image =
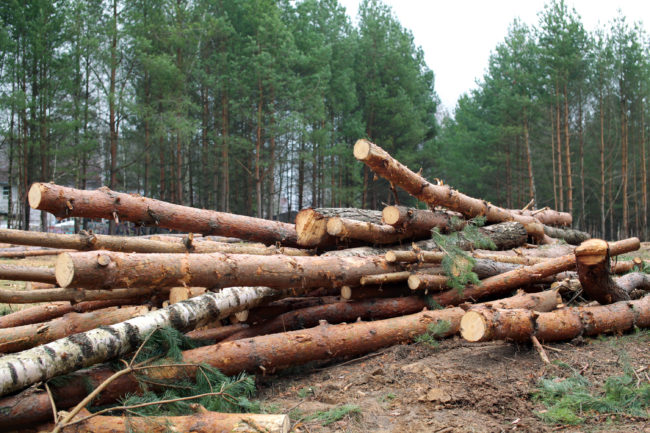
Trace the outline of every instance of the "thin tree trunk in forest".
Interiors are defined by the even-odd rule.
[[[255,171],[255,183],[256,205],[256,213],[258,218],[263,218],[262,201],[262,179],[261,162],[262,140],[262,119],[263,97],[263,90],[261,78],[258,78],[258,95],[257,114],[256,137]]]
[[[301,132],[300,144],[300,148],[298,158],[299,158],[298,165],[298,210],[302,210],[304,201],[304,189],[305,167],[305,146],[304,137]]]
[[[605,151],[604,128],[604,118],[603,95],[602,88],[599,94],[599,102],[600,134],[600,190],[601,230],[601,237],[606,238],[606,224],[605,201],[605,160]]]
[[[146,68],[144,77],[145,107],[146,112],[144,120],[145,138],[144,180],[143,185],[143,195],[148,196],[149,192],[149,182],[150,160],[151,149],[150,112],[151,96],[150,92],[151,84],[148,70]],[[146,19],[146,13],[145,15],[145,21]]]
[[[267,218],[273,220],[274,212],[273,206],[275,194],[275,152],[276,148],[275,125],[275,90],[272,84],[271,87],[271,107],[271,111],[269,117],[269,132],[270,136],[269,141],[269,166],[266,171],[268,178],[268,185],[269,189],[268,194]]]
[[[533,172],[531,147],[529,139],[529,133],[528,120],[525,107],[523,111],[524,119],[524,136],[526,148],[527,167],[528,171],[529,185],[529,199],[533,200],[534,204],[533,208],[536,208],[538,203],[536,196],[536,192]]]
[[[112,21],[112,30],[110,56],[110,88],[108,97],[109,101],[109,123],[110,145],[110,173],[109,188],[115,189],[117,185],[117,156],[118,136],[115,107],[116,88],[117,54],[117,0],[113,0],[112,8],[113,12]],[[109,234],[114,235],[117,227],[114,219],[111,219],[109,223]]]
[[[512,180],[511,171],[511,162],[510,143],[508,140],[506,147],[506,204],[508,208],[513,208],[512,201],[512,187],[511,178]]]
[[[221,210],[225,212],[230,212],[230,207],[229,192],[230,192],[229,173],[229,103],[227,90],[223,89],[221,101],[222,105],[222,180],[223,190],[221,198]]]
[[[567,85],[565,81],[564,86],[564,120],[565,142],[565,153],[567,168],[566,174],[567,178],[567,192],[568,212],[573,216],[573,187],[572,178],[571,155],[570,144],[569,121],[568,94]]]
[[[7,212],[7,228],[11,228],[13,217],[13,165],[15,141],[14,129],[15,115],[15,103],[12,101],[10,117],[9,140],[8,165],[8,183]],[[15,79],[12,82],[12,95],[15,91]]]
[[[555,94],[556,92],[556,121],[557,151],[558,173],[559,208],[556,210],[564,211],[564,198],[563,175],[563,160],[561,150],[562,148],[561,131],[562,130],[560,113],[559,86],[556,78]]]
[[[623,228],[623,236],[627,237],[629,230],[629,226],[628,222],[629,216],[628,187],[628,124],[627,105],[625,100],[621,99],[620,107],[621,109],[621,166],[623,205],[623,214],[622,218]]]
[[[642,206],[643,228],[642,236],[646,240],[648,240],[648,178],[647,173],[646,152],[645,129],[646,128],[645,121],[645,108],[644,101],[642,98],[641,103],[641,148],[642,180]]]
[[[557,170],[556,168],[555,145],[555,136],[554,138],[555,130],[555,125],[553,113],[553,106],[549,107],[550,118],[551,132],[550,136],[551,140],[552,171],[553,192],[554,202],[554,209],[558,209],[558,198],[557,183],[556,174]]]
[[[579,144],[580,170],[581,194],[581,216],[579,226],[582,229],[584,229],[586,224],[585,205],[585,184],[584,161],[584,148],[583,125],[583,112],[582,89],[580,89],[579,98],[579,105],[578,107],[579,111],[578,122]]]

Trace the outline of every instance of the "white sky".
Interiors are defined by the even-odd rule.
[[[481,78],[488,63],[490,52],[505,38],[509,26],[517,16],[527,25],[538,25],[538,13],[544,9],[545,0],[383,0],[389,5],[402,25],[413,33],[416,45],[422,47],[427,65],[432,69],[435,75],[435,89],[441,100],[443,110],[453,111],[459,96],[474,87],[477,79]],[[629,22],[643,21],[646,32],[650,34],[650,0],[567,0],[568,9],[575,8],[582,19],[585,29],[591,31],[608,22],[618,15],[619,8]],[[360,0],[339,0],[355,24]]]

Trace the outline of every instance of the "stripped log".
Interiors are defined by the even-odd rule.
[[[326,226],[328,234],[342,240],[352,239],[372,244],[393,244],[405,240],[413,240],[429,238],[431,237],[430,229],[421,229],[417,227],[413,228],[399,229],[387,224],[378,224],[337,217],[329,218]]]
[[[0,317],[0,329],[9,328],[33,324],[35,323],[46,322],[72,312],[80,313],[84,313],[110,307],[126,305],[133,305],[133,300],[125,299],[119,299],[117,300],[90,301],[73,304],[69,302],[52,302],[47,304],[30,307]]]
[[[445,233],[451,231],[451,221],[452,215],[444,212],[435,212],[428,210],[414,209],[401,206],[386,206],[382,212],[382,218],[384,223],[400,229],[406,229],[424,231],[430,231],[434,228],[438,228],[441,232]],[[454,227],[454,229],[459,230],[465,225],[465,221],[459,219],[459,227]]]
[[[0,280],[23,281],[30,281],[48,283],[56,283],[54,269],[45,267],[32,267],[12,265],[0,265]]]
[[[357,285],[362,276],[402,270],[400,265],[389,264],[381,257],[294,257],[279,255],[272,256],[210,254],[131,254],[108,252],[80,252],[62,254],[57,258],[56,269],[57,281],[61,287],[73,287],[89,289],[98,289],[116,287],[166,287],[183,285],[209,288],[260,285],[271,287],[300,287],[304,288],[335,287],[346,285]]]
[[[238,287],[225,289],[218,293],[208,293],[132,319],[113,325],[95,329],[52,342],[35,348],[0,358],[0,395],[20,389],[37,382],[105,361],[133,350],[143,341],[146,336],[158,328],[168,326],[181,330],[199,326],[211,320],[224,318],[235,312],[259,305],[263,302],[294,291],[290,289],[281,290],[265,287]]]
[[[453,211],[459,212],[469,219],[479,216],[485,216],[488,222],[494,223],[510,221],[516,221],[524,225],[529,233],[544,243],[552,243],[551,239],[543,233],[543,228],[538,220],[531,216],[521,215],[491,204],[483,200],[473,198],[454,190],[447,185],[435,185],[430,183],[393,158],[381,148],[365,139],[356,141],[353,151],[355,158],[363,162],[373,171],[386,179],[394,185],[401,187],[413,196],[430,206],[443,206]]]
[[[0,329],[0,353],[11,353],[29,349],[33,347],[75,334],[91,330],[100,326],[111,325],[148,313],[150,309],[146,306],[131,306],[129,307],[112,307],[84,313],[71,312],[47,322],[32,324],[10,328]]]
[[[548,342],[555,341],[568,340],[581,336],[590,336],[608,333],[619,333],[627,331],[635,327],[644,328],[650,327],[650,295],[639,300],[633,301],[622,301],[604,306],[596,306],[565,308],[545,313],[534,313],[529,310],[519,309],[510,310],[481,308],[470,311],[461,319],[461,334],[466,340],[474,342],[481,341],[506,339],[516,341],[527,341],[533,336],[539,340]]]
[[[381,212],[373,210],[350,208],[318,208],[316,209],[308,208],[300,211],[296,216],[296,228],[298,244],[304,247],[310,247],[327,248],[335,246],[339,243],[338,240],[327,233],[327,223],[329,218],[334,217],[342,217],[359,221],[377,223],[381,223]]]
[[[118,219],[135,223],[139,225],[151,225],[186,232],[221,235],[272,244],[279,243],[286,246],[297,246],[297,236],[294,225],[257,218],[188,207],[169,203],[132,194],[118,193],[104,187],[94,191],[79,190],[48,183],[34,183],[27,194],[31,208],[53,213],[57,218],[80,217],[96,219]]]
[[[228,375],[236,374],[244,370],[259,371],[261,365],[268,371],[284,366],[295,365],[319,359],[331,359],[333,353],[340,357],[361,355],[388,346],[409,341],[426,331],[429,324],[444,320],[450,323],[449,330],[438,337],[453,335],[458,332],[461,319],[465,311],[461,308],[449,308],[444,310],[427,311],[411,315],[371,322],[361,322],[352,324],[319,326],[311,329],[264,336],[224,343],[184,352],[183,359],[186,363],[207,362]],[[45,422],[52,419],[51,402],[46,392],[31,389],[19,394],[0,399],[0,424],[6,428],[17,428],[39,422]],[[74,406],[86,396],[89,388],[97,387],[115,372],[109,368],[103,366],[70,374],[68,380],[50,384],[56,407],[62,409]],[[555,291],[549,291],[537,294],[522,294],[491,303],[494,308],[531,308],[544,311],[552,309],[561,301]],[[137,390],[138,383],[133,376],[124,375],[110,384],[93,403],[98,406],[108,404],[127,394]],[[160,373],[172,377],[183,377],[185,373],[171,368]]]
[[[106,250],[120,252],[153,253],[210,253],[214,252],[254,254],[259,255],[281,254],[290,255],[309,255],[310,251],[289,247],[266,246],[263,244],[236,244],[204,240],[200,241],[193,241],[188,238],[169,237],[174,241],[166,241],[135,237],[111,236],[83,232],[79,234],[61,234],[5,229],[0,229],[0,242],[58,248],[60,250],[46,250],[56,254],[73,250]]]
[[[610,260],[609,247],[606,241],[599,239],[591,239],[583,243],[575,249],[575,254],[578,274],[583,291],[587,298],[597,301],[603,305],[630,299],[629,293],[623,289],[612,279],[610,269]]]
[[[131,416],[127,417],[121,416],[95,416],[63,428],[61,433],[128,433],[133,432],[166,433],[170,432],[183,433],[288,433],[290,428],[290,420],[288,415],[282,414],[224,413],[202,410],[195,414],[183,416],[149,416],[145,417]],[[80,420],[84,417],[78,416],[74,420]]]
[[[471,285],[460,291],[453,289],[431,296],[435,301],[442,305],[456,305],[467,300],[476,300],[488,296],[503,295],[515,288],[538,282],[545,278],[573,268],[576,264],[576,257],[573,253],[565,256],[551,259],[535,265],[520,267],[511,271],[481,280],[481,285]],[[639,238],[630,238],[609,244],[611,255],[618,255],[637,250],[640,246]]]
[[[588,233],[580,231],[575,229],[565,228],[560,228],[548,226],[544,226],[544,233],[550,237],[557,239],[561,239],[572,245],[579,245],[583,242],[590,239],[591,237]]]

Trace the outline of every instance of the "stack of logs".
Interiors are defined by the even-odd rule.
[[[0,279],[30,282],[25,290],[0,290],[1,304],[35,304],[0,318],[0,400],[0,429],[22,428],[39,423],[54,422],[53,431],[127,431],[123,418],[82,415],[84,407],[110,404],[126,394],[140,391],[132,364],[116,373],[106,361],[129,358],[156,328],[172,327],[213,344],[182,352],[184,364],[142,371],[152,378],[191,377],[202,362],[231,375],[244,371],[268,374],[282,368],[310,362],[352,357],[392,345],[409,342],[440,321],[449,322],[438,338],[460,334],[468,340],[554,341],[650,326],[650,281],[643,259],[618,260],[614,257],[640,249],[636,237],[609,243],[570,228],[571,215],[553,210],[508,210],[465,195],[445,185],[431,184],[369,141],[360,139],[354,146],[354,156],[380,176],[419,199],[428,209],[388,206],[382,211],[334,208],[301,210],[293,224],[187,207],[109,190],[84,191],[51,184],[35,183],[29,191],[29,205],[60,218],[77,217],[123,221],[169,229],[186,235],[123,237],[84,233],[73,235],[0,230],[0,243],[39,247],[58,254],[54,268],[0,265]],[[487,224],[478,230],[493,242],[497,250],[482,250],[460,234],[456,245],[473,258],[473,270],[481,281],[459,290],[448,286],[456,268],[440,266],[448,252],[432,239],[431,230],[447,233],[461,230],[469,219],[483,215]],[[218,414],[200,410],[193,416],[168,418],[153,425],[172,425],[175,431],[288,431],[286,415]],[[595,304],[573,307],[562,304],[580,297]],[[49,380],[67,374],[65,382]]]

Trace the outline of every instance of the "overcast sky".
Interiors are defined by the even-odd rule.
[[[474,87],[477,79],[481,78],[486,67],[490,53],[505,37],[509,26],[516,16],[529,25],[538,24],[538,12],[543,10],[545,0],[383,0],[389,5],[402,25],[413,33],[416,45],[422,47],[427,64],[435,73],[435,87],[445,110],[453,111],[459,96]],[[643,21],[646,32],[650,33],[650,0],[568,0],[567,5],[576,9],[586,29],[592,31],[617,16],[619,8],[629,21]],[[339,0],[355,23],[360,0]]]

